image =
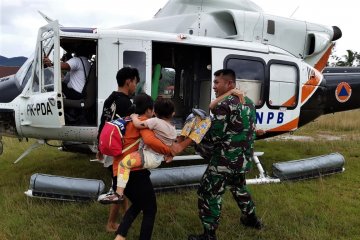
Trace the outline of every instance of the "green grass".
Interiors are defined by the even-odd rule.
[[[309,157],[336,152],[343,154],[346,160],[344,173],[315,179],[267,185],[253,185],[249,186],[257,207],[257,212],[266,226],[264,230],[258,231],[245,228],[239,224],[239,211],[229,192],[225,193],[220,226],[217,232],[218,239],[241,239],[245,240],[262,239],[359,239],[360,233],[359,222],[360,210],[359,206],[360,192],[360,166],[359,111],[348,112],[353,119],[349,121],[351,127],[341,126],[342,115],[335,115],[335,119],[322,118],[295,133],[302,135],[314,135],[325,132],[332,135],[347,135],[340,141],[326,141],[318,138],[312,142],[284,141],[256,141],[256,150],[265,152],[261,159],[266,169],[270,172],[272,163]],[[77,202],[64,202],[25,197],[24,192],[28,189],[30,176],[35,173],[42,173],[75,177],[102,179],[109,186],[110,180],[107,171],[99,164],[88,161],[95,156],[60,152],[55,148],[45,146],[38,148],[16,165],[12,163],[34,141],[19,143],[16,139],[4,138],[4,154],[0,156],[0,239],[55,239],[114,239],[113,234],[106,233],[104,229],[108,214],[108,207],[94,202],[83,203]],[[197,198],[195,188],[173,192],[157,193],[158,211],[153,236],[154,240],[187,239],[188,233],[197,233],[203,231],[197,215]],[[128,240],[137,239],[140,225],[140,216],[129,231]],[[258,173],[254,171],[249,174],[250,178]]]
[[[313,122],[300,129],[299,132],[301,134],[311,134],[315,132],[322,133],[332,133],[347,134],[347,136],[353,136],[353,134],[360,134],[360,109],[349,111],[334,113],[336,114],[330,114],[324,115],[320,117]]]

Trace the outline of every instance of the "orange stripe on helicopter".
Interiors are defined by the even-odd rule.
[[[296,96],[292,96],[292,97],[281,105],[283,107],[291,107],[295,106],[296,100]]]
[[[268,130],[266,131],[269,132],[284,132],[293,130],[297,128],[298,126],[299,118],[297,118],[281,126]]]
[[[334,44],[331,44],[327,50],[317,63],[315,64],[314,68],[318,70],[320,73],[325,68],[331,53],[332,49],[334,46]]]
[[[319,84],[321,80],[321,75],[315,73],[314,75],[311,75],[309,80],[304,84],[302,88],[301,103],[304,103],[315,91]]]
[[[320,76],[317,74],[314,75],[316,76],[310,76],[310,80],[309,78],[302,88],[301,103],[304,103],[315,91],[319,84],[321,80],[321,76]],[[333,49],[334,44],[331,44],[324,54],[320,59],[315,65],[314,68],[320,72],[324,69],[329,58],[331,53],[332,47]]]
[[[304,103],[307,98],[314,92],[317,87],[317,85],[313,86],[315,85],[306,85],[309,83],[305,83],[307,84],[303,86],[302,89],[301,103]],[[311,78],[315,78],[317,77],[313,77]],[[321,81],[319,80],[318,80],[319,82]]]

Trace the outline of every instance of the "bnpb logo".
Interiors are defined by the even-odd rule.
[[[352,90],[349,84],[345,82],[340,82],[342,83],[339,83],[335,91],[335,95],[337,100],[342,103],[343,103],[349,100],[351,96],[352,92]]]

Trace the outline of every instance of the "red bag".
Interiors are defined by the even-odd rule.
[[[126,126],[127,122],[123,119],[119,118],[105,123],[99,137],[99,144],[98,148],[101,153],[106,155],[115,157],[120,155],[124,152],[127,151],[128,148],[123,151],[123,136],[125,133]]]

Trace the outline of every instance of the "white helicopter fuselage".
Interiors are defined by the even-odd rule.
[[[118,70],[126,65],[137,68],[140,74],[139,92],[143,91],[155,99],[159,97],[172,99],[175,106],[174,126],[180,131],[186,118],[193,108],[201,108],[209,112],[208,107],[210,102],[216,98],[213,89],[213,75],[218,69],[229,68],[235,71],[237,88],[241,89],[256,105],[256,127],[266,132],[258,138],[265,138],[293,131],[324,114],[352,109],[360,107],[360,73],[328,73],[325,79],[321,72],[325,67],[335,41],[341,37],[341,29],[266,14],[255,4],[248,0],[171,0],[150,20],[110,29],[80,28],[66,28],[45,16],[49,24],[40,28],[35,52],[21,68],[16,75],[0,79],[0,155],[2,151],[1,136],[40,139],[14,162],[19,161],[33,149],[50,140],[59,140],[65,142],[83,143],[95,153],[99,125],[105,99],[118,88],[115,76]],[[91,61],[91,69],[87,76],[82,99],[74,100],[66,98],[62,92],[62,82],[66,73],[61,68],[61,59],[64,54],[74,54],[79,47],[87,49],[87,55]],[[260,172],[260,178],[253,180],[254,183],[280,182],[280,179],[271,179],[267,177],[258,159],[256,153],[253,158]],[[53,66],[49,67],[44,64],[44,57],[52,60]],[[185,159],[199,159],[200,156],[191,155],[179,157]]]
[[[201,108],[207,110],[209,102],[215,97],[212,87],[213,74],[217,69],[240,66],[235,71],[240,74],[237,80],[238,87],[243,90],[257,104],[257,124],[259,128],[268,132],[275,131],[287,132],[297,129],[301,107],[321,83],[322,78],[310,65],[279,48],[255,42],[236,41],[228,39],[202,37],[185,34],[161,33],[152,31],[119,29],[111,30],[95,30],[91,33],[83,33],[81,29],[75,30],[61,29],[55,21],[40,30],[38,45],[33,63],[27,67],[33,71],[21,94],[9,103],[0,103],[0,108],[13,110],[16,129],[14,135],[19,138],[26,137],[40,139],[54,139],[67,141],[92,142],[96,141],[97,131],[104,101],[112,91],[118,89],[115,77],[117,70],[123,66],[130,65],[139,68],[144,91],[155,97],[152,91],[154,81],[153,76],[154,66],[160,63],[161,69],[169,71],[174,75],[167,87],[174,90],[159,89],[158,95],[171,98],[176,102],[178,126],[181,126],[183,120],[192,108]],[[69,44],[90,44],[89,54],[95,56],[96,77],[97,87],[95,104],[91,110],[96,110],[95,120],[68,126],[65,121],[66,109],[61,89],[60,51],[65,51]],[[50,85],[47,75],[48,69],[43,66],[42,61],[45,52],[54,62]],[[317,77],[319,81],[314,81],[313,91],[304,93],[303,88],[311,77]],[[243,69],[242,64],[253,65],[253,69]],[[43,46],[50,41],[52,46]]]
[[[330,27],[268,15],[250,1],[235,1],[231,0],[215,1],[199,1],[171,0],[151,20],[110,29],[78,28],[61,27],[57,21],[52,21],[47,25],[39,29],[37,44],[33,57],[28,60],[14,77],[5,78],[0,81],[2,94],[0,98],[0,135],[27,138],[95,143],[104,101],[117,87],[115,76],[118,70],[125,66],[135,67],[140,71],[141,90],[155,98],[159,96],[171,99],[175,105],[174,125],[179,129],[183,126],[184,120],[193,108],[201,108],[208,111],[209,102],[216,98],[212,89],[213,74],[217,69],[230,68],[236,72],[237,87],[243,90],[247,96],[253,100],[257,109],[257,128],[266,131],[265,137],[293,131],[324,113],[331,111],[332,107],[325,110],[326,100],[331,100],[333,104],[343,104],[338,109],[351,109],[357,107],[352,103],[347,106],[343,96],[336,102],[335,86],[327,89],[325,80],[320,72],[325,66],[335,40],[341,37],[341,31],[336,27]],[[63,53],[74,53],[79,46],[87,49],[87,54],[92,60],[92,69],[89,74],[83,100],[77,101],[66,99],[62,93],[62,80],[65,73],[60,68],[60,59]],[[45,67],[43,60],[46,56],[53,61],[53,67]]]

